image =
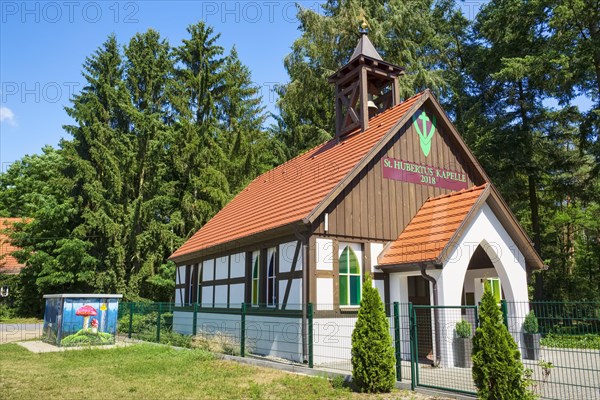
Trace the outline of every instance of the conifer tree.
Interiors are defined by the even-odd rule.
[[[485,400],[495,400],[499,399],[514,400],[523,400],[536,398],[528,389],[524,377],[524,370],[520,353],[514,340],[503,323],[500,309],[491,290],[490,284],[487,280],[484,284],[484,292],[481,302],[479,317],[479,325],[473,339],[473,365],[472,372],[474,381],[478,391],[478,398]]]
[[[372,286],[372,279],[369,274],[363,283],[362,297],[357,321],[352,334],[352,371],[353,381],[360,391],[373,393],[388,392],[395,386],[395,375],[394,371],[395,361],[389,324],[385,312],[378,290]]]
[[[217,104],[223,95],[225,88],[223,73],[223,48],[217,44],[220,35],[214,33],[213,29],[200,22],[187,28],[189,38],[183,40],[182,44],[173,51],[177,65],[175,72],[175,87],[171,102],[174,109],[174,150],[171,154],[174,171],[173,177],[175,192],[178,199],[178,217],[180,224],[175,229],[180,236],[189,237],[223,207],[230,197],[230,189],[225,172],[227,161],[219,142],[220,133],[218,125]]]

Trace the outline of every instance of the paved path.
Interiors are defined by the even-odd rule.
[[[0,323],[0,344],[18,341],[28,340],[40,337],[42,333],[43,323],[33,324],[12,324]]]

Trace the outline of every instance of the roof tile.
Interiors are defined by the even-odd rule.
[[[25,222],[24,218],[0,218],[0,274],[18,274],[25,265],[18,262],[16,258],[11,255],[11,253],[19,249],[11,244],[7,231],[11,229],[14,223],[19,222]]]
[[[369,128],[363,132],[356,131],[347,135],[340,141],[334,138],[261,175],[255,179],[187,241],[171,256],[172,259],[292,223],[300,221],[308,216],[311,212],[349,173],[422,96],[423,92],[369,119]]]
[[[436,260],[452,238],[488,185],[486,184],[428,199],[420,209],[397,239],[389,245],[379,259],[379,265],[391,265],[408,264]]]

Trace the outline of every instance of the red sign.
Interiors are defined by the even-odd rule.
[[[421,164],[385,157],[382,163],[383,177],[389,179],[444,188],[456,191],[468,188],[466,174],[462,172],[448,170],[432,166]]]

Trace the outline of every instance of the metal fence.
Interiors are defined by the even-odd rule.
[[[283,310],[271,307],[243,304],[238,308],[217,307],[205,309],[198,304],[176,306],[171,303],[121,303],[119,310],[119,334],[130,338],[185,347],[201,347],[212,351],[235,355],[264,357],[279,362],[296,363],[323,369],[351,372],[351,339],[358,312],[357,308],[341,308],[328,305],[289,305]],[[530,370],[534,390],[540,397],[548,399],[600,399],[600,305],[595,303],[517,303],[503,301],[501,305],[505,324],[520,348],[525,368]],[[396,377],[415,388],[420,386],[468,394],[477,393],[472,379],[471,365],[472,337],[478,324],[478,308],[474,306],[428,306],[395,303],[385,305],[396,358]],[[537,318],[540,333],[531,335],[523,331],[524,318],[531,310]],[[456,323],[462,323],[462,334],[466,339],[460,337]]]
[[[534,384],[533,389],[540,397],[548,399],[600,399],[600,304],[596,303],[533,302],[513,303],[509,302],[505,304],[506,311],[505,323],[520,349],[525,367],[531,371]],[[534,314],[538,323],[538,332],[527,333],[523,328],[526,315],[530,312]]]

